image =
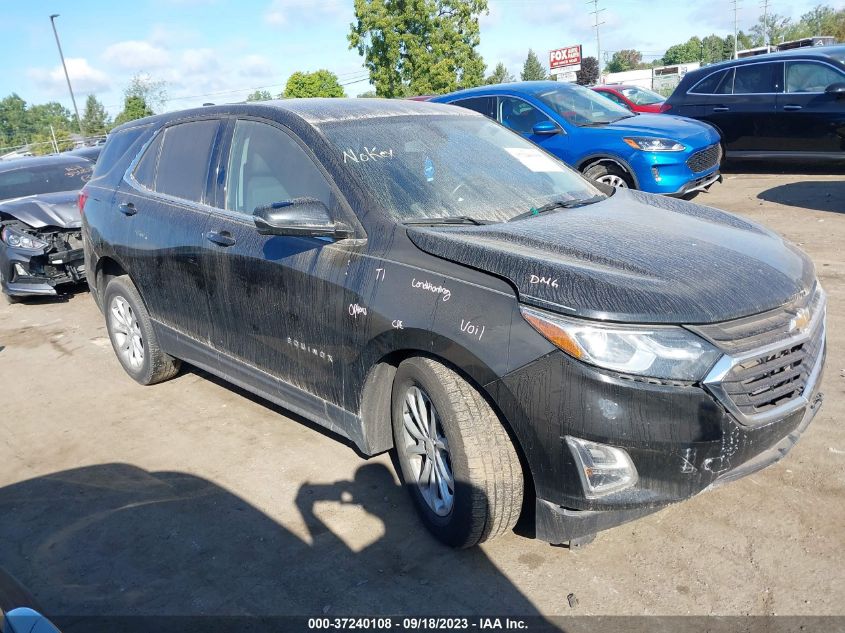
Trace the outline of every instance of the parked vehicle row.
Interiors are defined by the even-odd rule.
[[[113,131],[80,200],[87,279],[121,366],[138,383],[149,385],[174,377],[185,360],[349,438],[367,456],[394,449],[402,477],[426,526],[443,542],[464,548],[512,529],[528,496],[539,539],[572,543],[762,468],[786,455],[821,406],[818,389],[825,355],[825,297],[812,263],[798,248],[759,225],[707,207],[590,181],[527,139],[558,124],[562,140],[589,124],[624,126],[614,105],[591,91],[560,93],[541,83],[528,100],[509,87],[452,96],[448,100],[481,99],[484,114],[436,103],[375,100],[297,100],[204,107],[130,122]],[[671,118],[686,143],[715,143],[711,126]],[[649,133],[642,114],[624,134],[636,140]],[[534,116],[524,103],[547,117],[521,128],[514,117]]]
[[[640,189],[648,192],[690,198],[722,179],[719,173],[721,150],[718,132],[712,126],[685,118],[655,114],[636,114],[589,89],[574,84],[546,81],[483,86],[433,98],[434,102],[449,103],[473,110],[497,121],[553,154],[592,180],[620,188]]]

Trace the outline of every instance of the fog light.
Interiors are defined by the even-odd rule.
[[[660,182],[661,181],[661,177],[659,169],[657,166],[652,166],[651,169],[653,176],[653,177],[656,182]]]
[[[18,276],[29,276],[29,272],[19,263],[15,263],[14,266],[15,271]]]
[[[595,498],[619,491],[634,485],[639,478],[635,467],[626,451],[622,449],[566,435],[565,439],[577,463],[585,497],[590,498]]]

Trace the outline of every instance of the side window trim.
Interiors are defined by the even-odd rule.
[[[821,64],[829,67],[842,75],[842,71],[835,66],[823,60],[815,59],[792,59],[770,60],[757,62],[746,64],[738,64],[734,66],[717,70],[707,75],[697,82],[686,94],[692,94],[702,96],[724,96],[765,95],[790,94],[824,94],[821,92],[786,93],[786,68],[788,63],[803,62]],[[781,82],[780,90],[773,92],[747,93],[724,93],[694,92],[697,87],[715,74],[726,71],[735,71],[736,68],[762,64],[782,64],[782,68],[784,75]],[[843,75],[843,81],[845,81],[845,75]]]

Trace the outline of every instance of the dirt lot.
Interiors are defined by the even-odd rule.
[[[822,410],[794,451],[782,462],[751,477],[639,521],[602,533],[590,547],[574,552],[511,534],[474,551],[454,552],[437,545],[419,526],[386,456],[365,461],[347,444],[275,407],[187,367],[174,381],[143,389],[125,375],[113,355],[99,311],[84,291],[63,300],[0,307],[0,565],[29,588],[47,611],[54,614],[308,614],[449,613],[578,614],[775,614],[816,615],[845,613],[845,502],[845,177],[792,168],[787,174],[734,167],[724,183],[698,201],[733,211],[778,230],[811,254],[829,296],[829,348]],[[567,595],[576,594],[579,604],[570,608]]]

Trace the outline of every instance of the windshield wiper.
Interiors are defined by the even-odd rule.
[[[437,217],[419,218],[408,220],[403,222],[404,225],[432,225],[445,224],[468,225],[483,225],[493,223],[487,220],[481,220],[467,216],[452,216],[450,217]]]
[[[580,207],[599,202],[607,198],[605,195],[599,195],[588,198],[554,201],[536,208],[532,208],[528,211],[517,215],[507,221],[511,222],[529,217],[544,214],[559,209],[570,209]]]

